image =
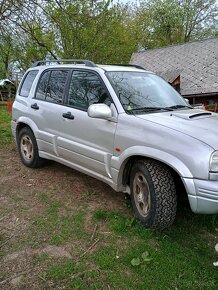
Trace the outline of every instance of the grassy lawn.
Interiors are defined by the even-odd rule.
[[[213,262],[218,261],[218,255],[213,248],[218,241],[218,223],[217,216],[196,215],[192,214],[189,208],[180,205],[175,223],[172,227],[162,232],[156,232],[144,228],[133,218],[129,200],[125,195],[116,193],[106,185],[66,167],[50,162],[44,168],[33,170],[26,168],[21,164],[10,134],[10,115],[0,107],[0,144],[3,145],[0,151],[0,289],[172,289],[218,289],[218,268],[213,266]]]
[[[7,111],[7,107],[3,106],[0,106],[0,145],[6,145],[11,142],[12,138],[10,127],[10,124],[11,116]]]

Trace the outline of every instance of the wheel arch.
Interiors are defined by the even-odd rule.
[[[184,201],[187,205],[189,204],[188,199],[187,190],[186,192],[186,187],[178,171],[164,162],[159,160],[158,159],[140,155],[134,155],[125,160],[123,167],[121,180],[122,184],[121,187],[126,189],[126,192],[131,193],[127,189],[130,188],[130,176],[132,167],[134,163],[138,161],[143,159],[146,160],[153,160],[158,162],[168,168],[168,169],[172,175],[175,183],[177,197],[180,202],[184,203]]]
[[[149,157],[145,156],[137,155],[135,155],[130,157],[126,160],[125,161],[123,165],[122,176],[122,183],[124,186],[129,184],[130,175],[133,164],[138,161],[144,159],[148,159],[156,161],[168,168],[173,174],[174,175],[178,175],[176,176],[180,177],[180,175],[178,171],[174,168],[171,166],[170,166],[164,162],[159,160],[159,159]]]
[[[130,184],[130,177],[131,169],[133,165],[137,160],[144,159],[149,159],[154,160],[162,164],[168,168],[176,180],[179,181],[184,187],[184,184],[181,178],[184,177],[189,178],[193,178],[193,176],[188,167],[180,160],[176,157],[169,154],[170,153],[163,152],[159,150],[151,148],[141,148],[140,146],[140,150],[136,150],[141,154],[136,154],[129,152],[129,154],[122,154],[119,158],[118,157],[120,166],[119,165],[118,172],[119,172],[118,177],[117,183],[119,188],[124,188]],[[144,154],[145,151],[148,154]]]
[[[44,163],[44,159],[39,156],[38,147],[36,138],[34,130],[31,127],[27,122],[25,122],[19,121],[16,127],[16,140],[21,160],[24,165],[30,168],[36,168],[41,167]]]
[[[36,136],[35,132],[37,132],[37,127],[33,122],[33,121],[28,118],[24,117],[20,118],[17,122],[16,129],[16,140],[18,140],[18,136],[21,129],[25,127],[29,127],[36,138]]]

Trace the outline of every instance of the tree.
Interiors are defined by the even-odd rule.
[[[218,13],[218,9],[216,5],[216,0],[149,0],[145,2],[141,2],[139,7],[137,8],[138,12],[138,22],[143,23],[143,29],[142,34],[146,35],[146,39],[141,37],[142,47],[148,47],[148,48],[165,46],[169,45],[182,43],[196,39],[200,39],[206,36],[212,36],[215,34],[215,30]]]
[[[24,0],[1,0],[0,7],[0,22],[1,22],[11,17],[15,11],[19,11],[23,4]]]
[[[52,0],[48,1],[36,0],[2,0],[0,6],[0,64],[1,70],[6,76],[10,63],[14,63],[23,70],[27,69],[36,60],[48,58],[73,58],[90,59],[98,63],[128,63],[133,52],[143,48],[152,48],[182,43],[194,39],[217,35],[217,7],[214,0],[141,0],[140,4],[113,4],[112,0]]]
[[[13,11],[9,18],[4,21],[2,26],[3,36],[6,32],[10,32],[11,38],[13,39],[14,47],[13,61],[16,60],[16,65],[20,67],[22,70],[26,70],[32,63],[39,59],[44,59],[48,53],[55,59],[56,56],[53,50],[53,45],[54,41],[53,36],[47,24],[47,20],[43,12],[36,1],[31,0],[29,1],[25,1],[19,6],[19,10],[15,9]]]
[[[200,38],[204,35],[206,31],[209,32],[208,27],[210,27],[217,22],[218,12],[218,8],[216,4],[216,0],[180,0],[179,3],[182,9],[183,13],[184,39],[185,43],[186,42],[192,39]],[[206,33],[206,37],[207,35],[209,33]]]
[[[121,5],[111,6],[110,0],[106,1],[96,2],[92,0],[60,1],[56,0],[54,6],[51,2],[44,8],[54,29],[53,32],[56,39],[56,50],[60,56],[67,58],[88,58],[94,60],[92,61],[109,63],[116,62],[124,62],[128,61],[133,50],[131,39],[131,36],[124,22],[123,22],[125,11]]]
[[[8,34],[10,33],[2,35],[2,36],[0,40],[0,63],[2,64],[0,70],[0,72],[1,78],[5,78],[8,77],[9,71],[9,66],[12,58],[13,52],[13,40],[10,34]]]
[[[50,58],[87,58],[96,62],[107,63],[117,63],[128,62],[132,53],[137,47],[137,43],[130,28],[131,21],[128,14],[127,6],[123,5],[112,5],[111,0],[94,1],[92,0],[77,0],[73,1],[67,0],[57,0],[45,1],[29,0],[21,3],[18,10],[15,8],[9,18],[5,18],[3,22],[4,28],[9,28],[15,45],[14,55],[17,60],[17,64],[24,70],[31,65],[31,63],[39,59]]]

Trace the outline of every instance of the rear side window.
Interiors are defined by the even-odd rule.
[[[38,72],[38,70],[31,70],[33,71],[29,71],[25,77],[25,78],[21,86],[20,90],[19,95],[24,97],[28,97],[29,93],[33,83]]]
[[[42,76],[39,82],[36,93],[36,99],[45,100],[50,102],[62,104],[63,102],[64,93],[68,75],[69,71],[70,70],[53,70],[49,71],[46,71]]]

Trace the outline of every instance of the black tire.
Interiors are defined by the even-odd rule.
[[[167,167],[160,163],[156,161],[148,159],[149,160],[140,160],[134,163],[131,171],[130,182],[131,196],[131,200],[133,208],[135,215],[141,222],[145,227],[161,230],[168,227],[172,224],[175,219],[177,207],[177,200],[175,184],[171,173]]]
[[[36,140],[34,135],[32,131],[29,127],[24,127],[19,131],[18,136],[18,140],[17,145],[18,143],[18,148],[21,160],[24,165],[31,168],[37,168],[43,165],[44,163],[44,159],[40,158],[38,152],[38,148]]]

